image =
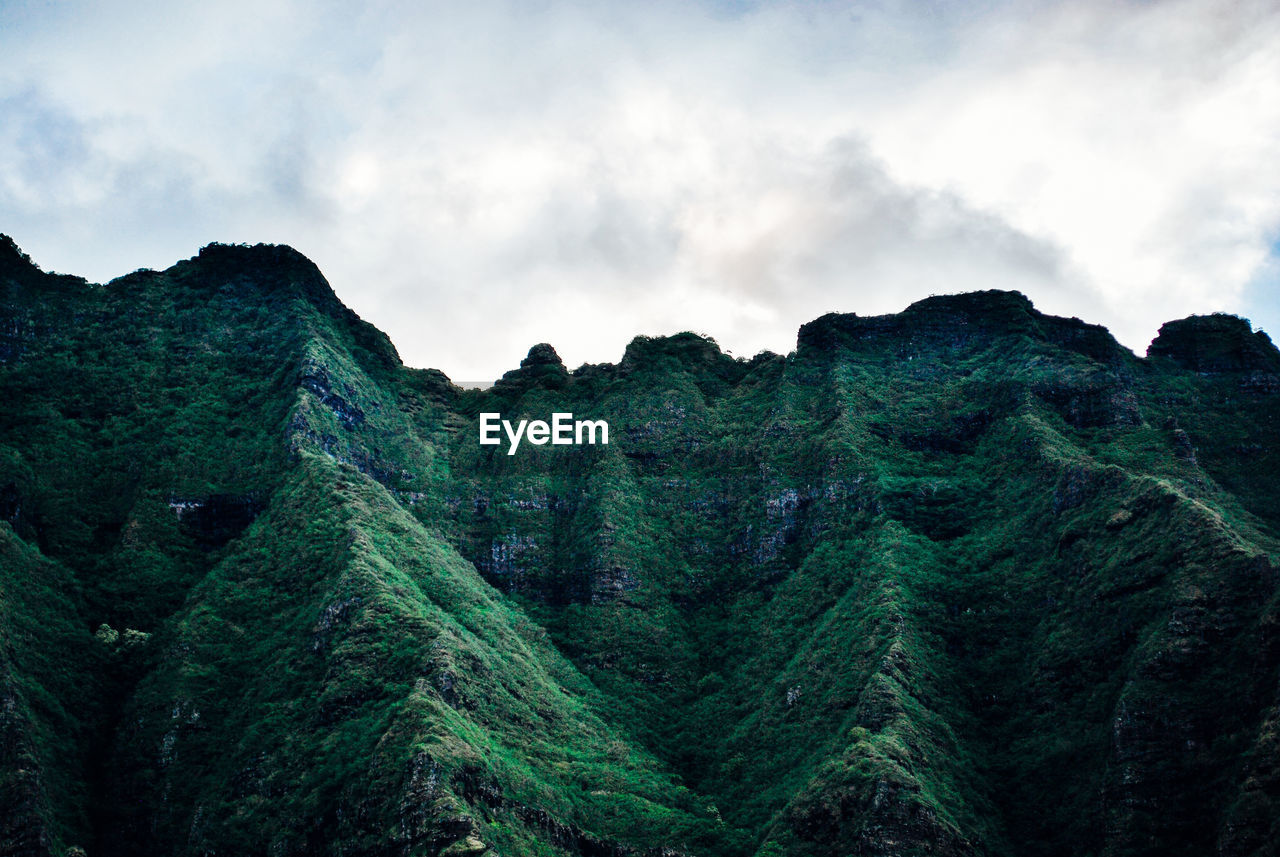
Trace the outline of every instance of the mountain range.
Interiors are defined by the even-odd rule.
[[[654,857],[901,855],[1256,857],[1280,854],[1280,351],[1244,319],[1218,313],[1168,322],[1141,358],[1096,324],[1041,314],[1021,293],[997,291],[930,297],[893,316],[826,315],[801,327],[794,352],[734,359],[701,334],[634,338],[618,363],[567,368],[546,343],[488,389],[461,389],[438,371],[404,367],[388,338],[345,307],[313,264],[290,247],[212,245],[163,272],[142,270],[102,285],[41,270],[6,236],[0,251],[0,855],[380,855]],[[478,443],[481,413],[538,421],[560,412],[609,423],[609,444],[492,446]]]

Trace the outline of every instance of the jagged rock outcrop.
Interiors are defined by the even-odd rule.
[[[941,349],[955,350],[979,346],[1001,337],[1022,336],[1046,342],[1081,354],[1104,365],[1118,365],[1133,357],[1105,329],[1079,320],[1047,316],[1035,310],[1030,301],[1021,292],[991,291],[935,296],[914,303],[898,314],[863,318],[854,314],[830,313],[800,327],[798,346],[800,353],[838,348],[861,350],[899,359],[914,359],[927,351]]]
[[[526,357],[522,360],[519,368],[506,373],[494,384],[495,392],[517,392],[532,386],[543,386],[551,388],[562,388],[568,381],[569,374],[556,351],[551,345],[543,343],[531,347]]]
[[[1165,323],[1148,349],[1148,357],[1168,359],[1193,372],[1209,374],[1247,372],[1280,373],[1280,353],[1266,334],[1261,331],[1254,332],[1246,320],[1226,314],[1200,315]]]

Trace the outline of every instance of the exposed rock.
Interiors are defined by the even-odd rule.
[[[1091,376],[1075,376],[1066,374],[1051,382],[1042,382],[1032,388],[1036,396],[1054,407],[1067,423],[1077,428],[1139,425],[1142,421],[1136,398],[1130,388],[1120,377],[1108,372],[1100,372]]]
[[[509,533],[493,541],[490,546],[488,560],[478,563],[480,570],[490,576],[500,578],[502,587],[509,591],[520,590],[526,571],[521,560],[525,553],[535,551],[538,545],[534,536],[515,533]]]
[[[1081,354],[1105,365],[1116,366],[1132,360],[1133,354],[1118,343],[1105,327],[1084,322],[1078,318],[1067,318],[1038,314],[1037,320],[1042,333],[1048,341],[1068,350]]]
[[[895,857],[907,854],[927,854],[942,857],[957,857],[981,853],[952,827],[943,822],[934,811],[920,800],[915,790],[906,784],[883,778],[861,786],[846,785],[820,801],[805,801],[789,810],[787,821],[798,837],[809,846],[804,853],[823,856],[853,854],[869,857]]]
[[[1107,519],[1106,528],[1115,530],[1122,528],[1133,519],[1133,514],[1128,508],[1120,508]]]
[[[1280,373],[1255,371],[1242,378],[1240,382],[1240,388],[1242,392],[1252,395],[1275,395],[1280,394]]]
[[[326,605],[312,630],[311,648],[313,652],[322,652],[328,648],[333,633],[339,628],[349,624],[352,614],[362,605],[362,598],[358,596],[352,596]]]
[[[1196,456],[1194,447],[1190,438],[1186,431],[1180,428],[1174,428],[1171,433],[1171,438],[1175,457],[1191,464],[1196,464]]]
[[[488,849],[484,842],[474,835],[469,835],[447,847],[440,853],[440,857],[476,857],[486,852]]]
[[[600,604],[621,599],[626,593],[636,590],[639,586],[639,579],[631,569],[618,564],[613,564],[591,574],[591,590],[590,601],[595,604]]]
[[[396,466],[375,452],[371,452],[358,443],[351,441],[349,436],[343,438],[313,430],[300,415],[296,415],[290,426],[291,435],[290,446],[295,452],[304,442],[309,442],[334,461],[350,466],[385,486],[399,490],[399,483],[412,481],[416,478],[413,472]]]
[[[532,386],[541,386],[553,389],[563,388],[568,382],[570,377],[558,354],[550,344],[540,343],[531,347],[526,357],[522,360],[519,368],[505,373],[495,384],[493,389],[498,392],[517,392]]]
[[[531,347],[525,358],[521,361],[520,368],[529,369],[546,366],[564,368],[563,362],[552,345],[545,343],[540,343]]]
[[[331,410],[343,426],[349,430],[359,428],[364,422],[366,417],[363,411],[357,406],[333,391],[327,372],[322,367],[312,364],[305,367],[298,383],[302,387],[317,396],[323,404]],[[353,394],[348,389],[348,397]]]
[[[24,351],[24,341],[32,335],[29,331],[30,322],[26,319],[17,315],[17,309],[0,308],[0,363],[6,362],[18,359]]]
[[[900,359],[912,359],[989,343],[998,338],[1019,335],[1047,342],[1085,355],[1105,364],[1118,364],[1132,357],[1104,328],[1072,319],[1047,316],[1035,310],[1029,300],[1020,292],[991,290],[957,295],[934,296],[914,303],[898,314],[869,317],[832,313],[800,327],[797,350],[801,355],[821,353],[838,348],[892,355]]]
[[[1165,323],[1148,349],[1147,358],[1166,358],[1189,370],[1206,374],[1253,372],[1268,374],[1280,373],[1280,352],[1263,331],[1253,332],[1247,320],[1228,314],[1199,315]]]

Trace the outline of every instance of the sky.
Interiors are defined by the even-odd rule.
[[[43,267],[103,282],[139,268],[163,269],[212,242],[290,244],[317,263],[345,304],[389,334],[407,365],[441,369],[457,381],[489,381],[516,366],[533,343],[551,342],[568,365],[617,361],[632,337],[690,330],[709,335],[734,356],[793,350],[798,325],[829,311],[886,314],[928,295],[996,288],[1021,290],[1043,311],[1103,324],[1140,356],[1163,321],[1221,310],[1245,316],[1280,340],[1280,3],[1217,0],[1026,2],[570,2],[566,0],[356,3],[244,0],[197,4],[0,1],[0,227]]]

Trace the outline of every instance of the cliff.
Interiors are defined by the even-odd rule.
[[[801,328],[795,353],[734,360],[704,336],[636,337],[618,363],[569,368],[543,343],[490,390],[459,390],[437,371],[404,368],[387,338],[343,306],[314,265],[290,248],[213,246],[163,272],[141,271],[103,286],[42,272],[7,239],[0,241],[0,561],[0,855],[132,854],[715,855],[1271,855],[1280,836],[1275,737],[1280,719],[1280,603],[1277,599],[1280,354],[1245,321],[1220,314],[1168,323],[1142,359],[1094,324],[1044,315],[1017,292],[936,296],[889,316],[827,315]],[[543,421],[556,411],[609,421],[609,445],[481,447],[477,414]]]

